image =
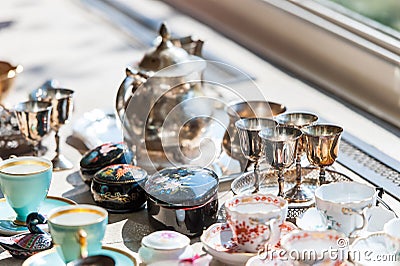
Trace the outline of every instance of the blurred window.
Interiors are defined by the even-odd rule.
[[[400,133],[400,33],[395,29],[399,27],[400,7],[400,0],[250,0],[242,1],[220,0],[192,0],[188,1],[172,0],[163,0],[178,9],[211,26],[233,40],[291,73],[342,100],[362,112],[372,115],[376,122],[388,128],[395,126]]]
[[[331,0],[329,1],[320,1],[321,3],[330,7],[337,11],[347,15],[353,18],[369,25],[372,27],[377,28],[390,34],[394,33],[396,36],[400,30],[400,0]],[[398,31],[394,32],[393,30]]]

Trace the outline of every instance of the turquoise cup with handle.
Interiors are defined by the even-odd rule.
[[[79,205],[74,205],[59,207],[49,212],[48,217],[48,223],[50,232],[55,246],[59,255],[62,259],[66,263],[89,256],[96,255],[101,252],[102,242],[105,232],[106,226],[108,222],[108,214],[106,210],[98,206],[83,204],[77,204]]]
[[[15,157],[4,160],[0,162],[0,188],[6,199],[6,201],[16,213],[16,218],[13,222],[17,225],[26,226],[26,217],[33,212],[38,212],[40,206],[46,197],[51,183],[52,175],[52,163],[48,159],[31,156],[25,156],[23,157]]]

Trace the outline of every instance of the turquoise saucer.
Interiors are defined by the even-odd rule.
[[[19,226],[14,224],[13,222],[16,216],[15,212],[13,210],[6,202],[5,197],[0,200],[0,234],[11,236],[12,235],[29,232],[28,228],[24,226]],[[77,204],[74,201],[64,198],[52,196],[47,196],[42,205],[39,209],[39,213],[45,216],[51,210],[57,207],[69,205],[73,205]],[[44,226],[40,227],[47,231],[47,225],[43,225]]]
[[[56,249],[52,247],[52,249],[41,252],[36,254],[25,260],[22,266],[42,266],[47,265],[58,266],[65,266],[65,264],[57,253]],[[102,250],[97,254],[92,255],[106,255],[112,257],[116,263],[115,266],[138,266],[138,264],[133,256],[121,250],[115,248],[109,247],[102,247]]]

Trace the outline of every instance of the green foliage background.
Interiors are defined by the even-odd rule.
[[[330,0],[347,8],[372,19],[392,28],[400,32],[400,0]]]

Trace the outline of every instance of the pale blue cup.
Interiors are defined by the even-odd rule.
[[[48,222],[50,233],[58,253],[65,263],[67,263],[77,259],[97,254],[101,251],[102,245],[102,241],[104,237],[106,226],[108,222],[108,214],[106,210],[98,206],[82,204],[77,205],[63,206],[50,211],[48,215]]]
[[[24,157],[15,157],[0,162],[0,187],[6,199],[6,201],[12,208],[16,212],[17,216],[14,223],[18,225],[25,225],[27,215],[32,212],[38,212],[40,206],[46,197],[50,186],[52,175],[52,162],[43,158],[28,156]]]

